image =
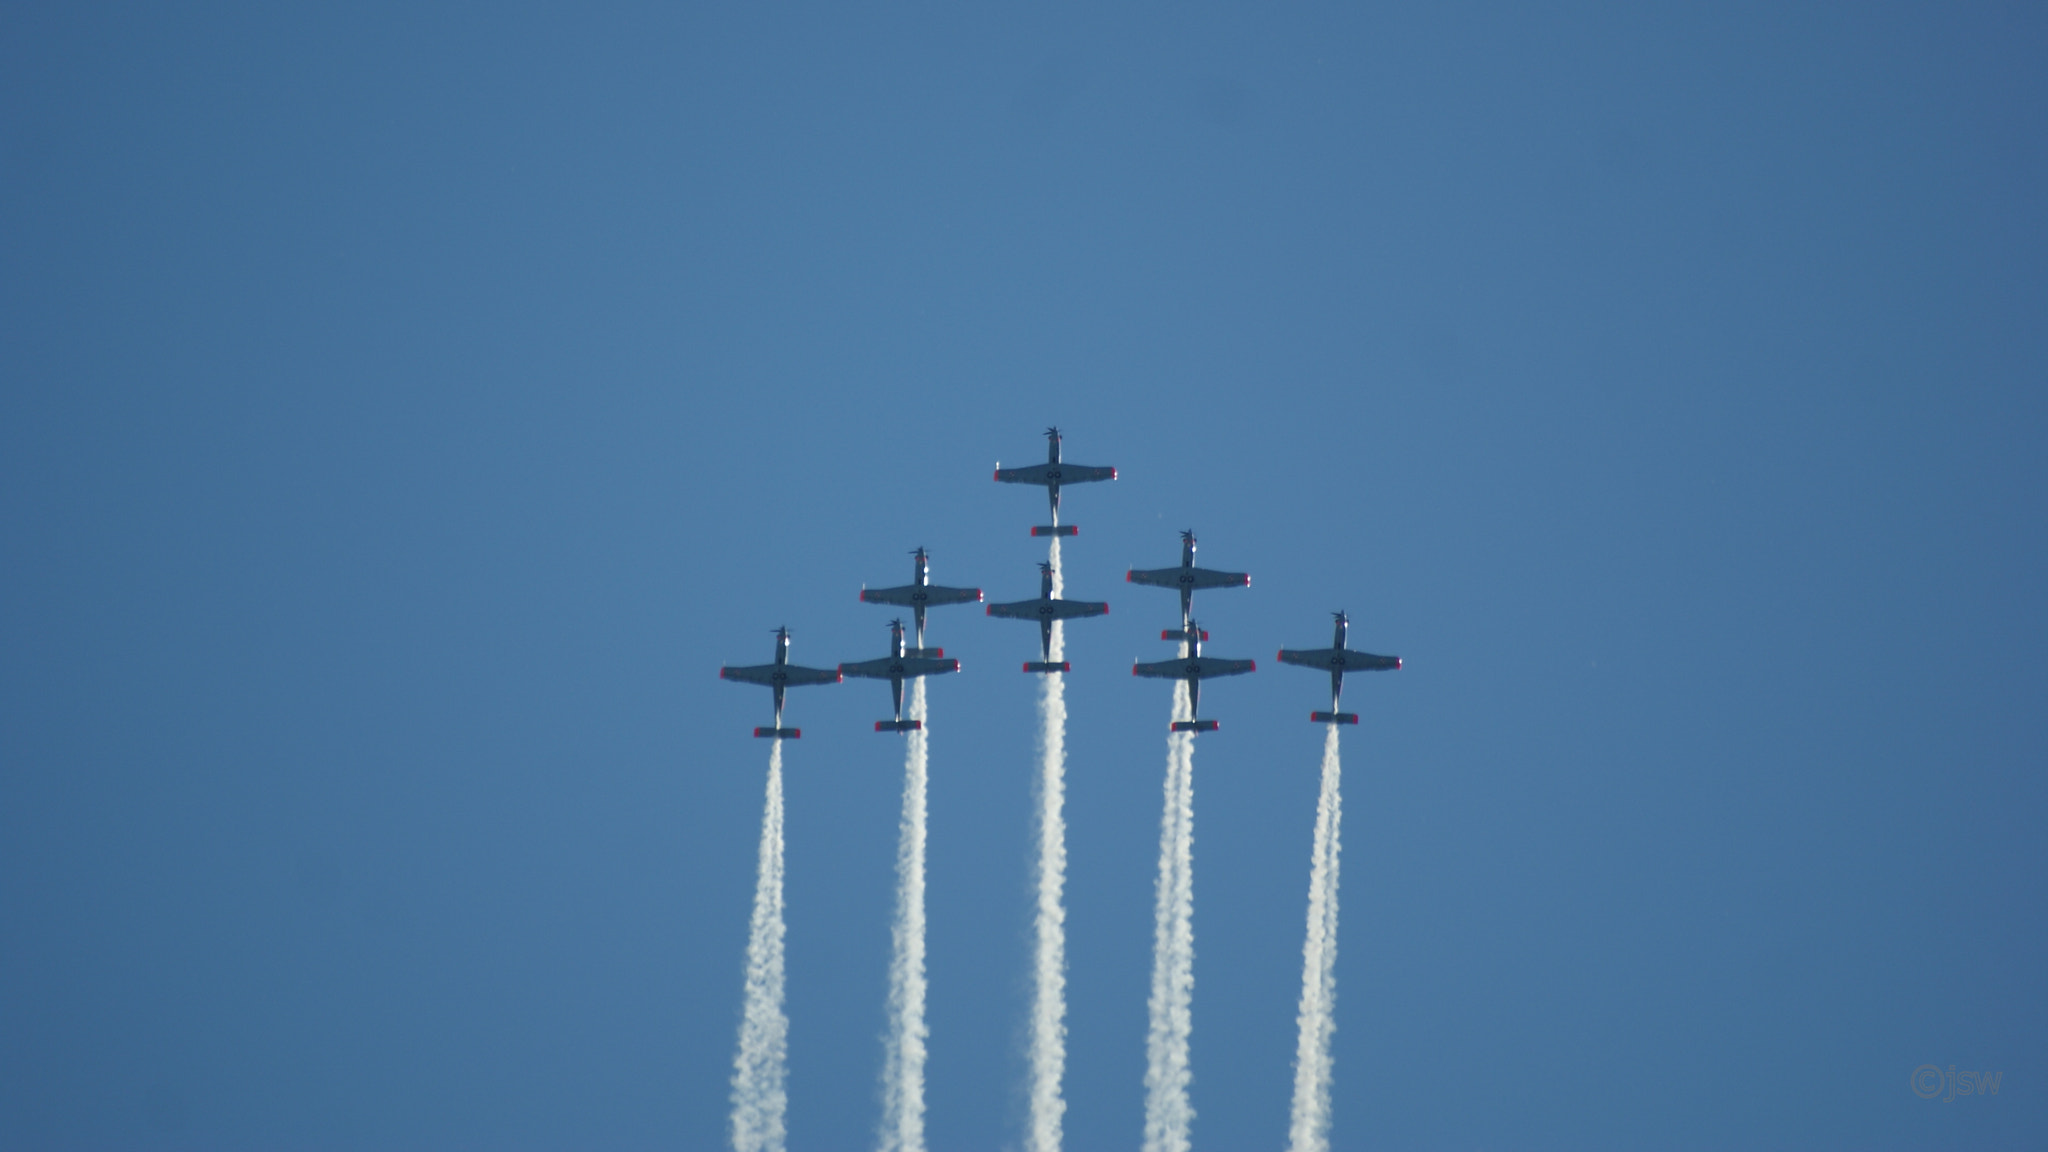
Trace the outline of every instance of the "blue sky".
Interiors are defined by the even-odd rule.
[[[720,663],[766,660],[776,624],[813,665],[881,655],[889,613],[855,601],[931,547],[935,578],[1015,600],[1035,591],[1039,493],[989,483],[992,466],[1039,459],[1045,423],[1122,478],[1069,496],[1068,594],[1113,604],[1069,631],[1070,1147],[1136,1145],[1167,690],[1122,671],[1160,655],[1173,597],[1122,583],[1124,568],[1172,563],[1181,527],[1254,586],[1197,601],[1221,656],[1325,643],[1329,610],[1352,612],[1354,646],[1405,656],[1405,669],[1350,688],[1334,1138],[1336,1148],[2038,1147],[2048,1134],[2042,589],[2048,586],[2046,20],[2026,5],[1389,7],[466,7],[21,9],[0,48],[0,890],[0,1145],[43,1148],[714,1147],[722,1140],[765,758],[763,694],[716,680]],[[1224,728],[1195,755],[1195,1142],[1213,1149],[1283,1142],[1320,733],[1316,676],[1269,665],[1203,693]],[[1032,711],[1029,628],[935,611],[932,635],[966,670],[932,686],[930,1130],[934,1147],[1001,1148],[1020,1141]],[[792,1145],[864,1148],[875,1128],[901,745],[869,731],[886,691],[857,683],[793,695],[788,763]],[[1922,1063],[2003,1072],[1999,1096],[1921,1101],[1908,1076]]]

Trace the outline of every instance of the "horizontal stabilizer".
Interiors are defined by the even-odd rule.
[[[1056,526],[1033,526],[1030,534],[1035,537],[1050,536],[1078,536],[1078,529],[1077,525],[1060,525]]]
[[[1219,722],[1214,719],[1208,720],[1198,720],[1173,722],[1170,726],[1172,731],[1181,732],[1201,732],[1218,730]]]
[[[1356,725],[1359,721],[1356,713],[1336,713],[1315,711],[1310,714],[1312,722]]]
[[[904,652],[905,657],[916,658],[941,658],[945,655],[942,647],[929,647],[923,648],[907,647]]]
[[[1070,671],[1070,662],[1028,662],[1023,664],[1023,671],[1030,673],[1065,673]]]
[[[905,732],[921,730],[923,724],[918,720],[900,720],[896,721],[875,721],[875,731],[880,732]]]
[[[1161,640],[1177,640],[1184,641],[1188,639],[1188,633],[1184,630],[1163,630],[1161,634]],[[1199,630],[1200,639],[1205,642],[1211,638],[1206,630]]]
[[[753,731],[754,736],[758,738],[785,738],[794,739],[802,736],[799,728],[757,727]]]

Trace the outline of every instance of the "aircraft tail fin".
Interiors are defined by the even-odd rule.
[[[899,720],[895,721],[875,721],[875,732],[905,732],[922,730],[922,722],[918,720]]]
[[[1171,730],[1177,732],[1196,732],[1217,731],[1219,727],[1219,722],[1213,719],[1203,720],[1199,719],[1188,721],[1175,721],[1170,726]]]
[[[787,738],[791,739],[800,738],[802,730],[792,727],[756,727],[753,731],[753,735],[758,738]]]
[[[1353,713],[1313,711],[1310,717],[1312,722],[1356,725],[1359,721],[1357,714]]]
[[[1070,662],[1025,662],[1022,670],[1029,673],[1066,673],[1070,671]]]
[[[1163,630],[1161,634],[1161,640],[1179,640],[1184,641],[1190,638],[1186,630]],[[1205,642],[1209,640],[1209,633],[1205,630],[1198,630],[1200,639]]]
[[[1050,536],[1058,537],[1063,536],[1078,536],[1078,526],[1069,524],[1068,525],[1046,526],[1032,526],[1031,535],[1035,537]]]

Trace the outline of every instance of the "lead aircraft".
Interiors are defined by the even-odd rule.
[[[864,602],[906,606],[913,609],[917,646],[902,653],[911,656],[941,656],[943,651],[923,648],[927,607],[983,601],[981,589],[957,588],[929,584],[928,557],[926,549],[920,546],[911,553],[915,556],[913,581],[910,585],[880,589],[862,589],[860,599]]]
[[[958,659],[943,658],[943,649],[920,650],[918,655],[907,655],[904,643],[904,627],[900,618],[891,621],[892,638],[890,655],[876,660],[839,664],[839,675],[890,680],[895,715],[892,721],[876,721],[874,730],[901,732],[920,730],[923,724],[918,719],[904,720],[902,714],[904,680],[923,676],[959,671]]]
[[[1134,663],[1133,671],[1135,676],[1184,680],[1187,684],[1190,702],[1190,718],[1185,721],[1173,721],[1170,730],[1192,732],[1217,731],[1218,721],[1199,719],[1200,686],[1203,679],[1254,672],[1257,666],[1253,660],[1206,657],[1201,654],[1203,632],[1190,620],[1186,630],[1188,655],[1167,661]]]
[[[1330,712],[1313,711],[1310,717],[1313,722],[1337,724],[1358,724],[1357,714],[1338,711],[1345,671],[1399,670],[1402,666],[1401,657],[1383,656],[1346,649],[1348,617],[1344,611],[1334,612],[1335,626],[1332,648],[1316,650],[1280,650],[1277,655],[1280,662],[1329,671],[1331,677],[1332,703]]]
[[[1061,459],[1061,433],[1055,425],[1045,430],[1049,444],[1047,464],[1007,469],[997,466],[993,478],[1000,482],[1037,484],[1047,487],[1052,521],[1050,526],[1034,526],[1030,531],[1032,536],[1077,536],[1077,526],[1061,525],[1059,521],[1061,484],[1066,484],[1117,479],[1117,470],[1113,467],[1100,467],[1063,463]]]
[[[1178,589],[1180,594],[1183,628],[1178,631],[1162,631],[1162,639],[1187,640],[1193,593],[1196,589],[1250,586],[1250,575],[1242,572],[1228,572],[1195,567],[1194,561],[1197,544],[1195,533],[1191,529],[1182,531],[1183,554],[1180,566],[1172,568],[1127,571],[1127,582],[1138,584]]]
[[[1050,663],[1050,644],[1053,621],[1104,615],[1109,611],[1107,603],[1070,600],[1053,597],[1054,568],[1050,562],[1039,562],[1042,575],[1041,595],[1038,599],[988,605],[985,612],[989,616],[1039,621],[1041,628],[1042,662],[1026,662],[1022,667],[1025,672],[1062,673],[1070,671],[1070,662]]]
[[[774,723],[772,727],[755,727],[754,737],[799,739],[802,730],[782,725],[786,687],[840,682],[843,678],[839,671],[804,667],[787,663],[790,637],[787,627],[779,627],[773,631],[777,637],[774,663],[756,666],[725,666],[720,669],[720,678],[741,682],[768,686],[773,690]]]

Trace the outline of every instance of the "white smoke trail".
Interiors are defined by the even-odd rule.
[[[1161,848],[1155,905],[1155,951],[1149,1007],[1144,1152],[1188,1152],[1193,1111],[1189,1098],[1189,1046],[1193,976],[1192,887],[1192,733],[1174,732],[1170,736],[1161,831]],[[1175,685],[1173,719],[1191,718],[1185,682]]]
[[[762,833],[759,849],[757,883],[747,952],[744,1003],[733,1078],[731,1134],[735,1152],[784,1152],[786,1135],[786,1062],[788,1021],[784,1008],[784,856],[781,739],[772,740]]]
[[[924,1023],[924,801],[926,783],[926,731],[909,732],[903,755],[903,815],[897,840],[897,914],[891,940],[896,949],[889,965],[889,1037],[883,1060],[883,1152],[924,1152],[924,1059],[928,1032]],[[919,676],[909,688],[909,718],[924,720],[924,676]]]
[[[889,997],[890,1030],[886,1041],[883,1082],[884,1110],[878,1146],[885,1152],[924,1152],[924,1070],[927,1056],[925,872],[927,796],[927,733],[921,728],[907,733],[906,768],[897,865],[898,883]],[[912,682],[909,711],[911,719],[926,719],[925,683],[921,677]]]
[[[1064,842],[1064,740],[1065,714],[1062,675],[1046,673],[1041,682],[1040,711],[1041,768],[1037,789],[1037,872],[1034,953],[1035,988],[1031,1010],[1029,1052],[1029,1127],[1026,1144],[1028,1152],[1059,1152],[1065,1106],[1062,1094],[1065,1048],[1064,876],[1066,857]],[[1052,626],[1049,662],[1063,661],[1063,625],[1056,620]],[[1059,537],[1051,539],[1054,596],[1062,594]]]
[[[1321,785],[1313,843],[1304,957],[1303,985],[1298,1016],[1299,1031],[1290,1130],[1290,1152],[1328,1152],[1332,1068],[1330,1044],[1334,1023],[1341,809],[1339,740],[1337,724],[1328,724],[1322,760]]]

